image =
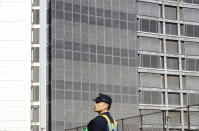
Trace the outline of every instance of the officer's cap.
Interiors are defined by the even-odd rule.
[[[105,102],[109,104],[110,106],[112,102],[112,101],[111,97],[107,95],[100,93],[99,93],[98,97],[97,97],[92,101],[99,102]]]

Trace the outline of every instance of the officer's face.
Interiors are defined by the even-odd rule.
[[[107,111],[108,105],[107,103],[103,102],[95,102],[94,105],[94,111],[100,113],[100,114]]]

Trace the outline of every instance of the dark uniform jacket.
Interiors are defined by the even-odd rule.
[[[108,127],[108,123],[106,119],[102,116],[99,115],[99,116],[96,117],[90,121],[87,127],[88,129],[88,131],[109,131]],[[110,120],[112,124],[113,123],[114,123],[113,119],[110,114],[109,112],[106,112],[100,115],[106,115]]]

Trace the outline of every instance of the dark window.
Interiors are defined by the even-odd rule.
[[[149,20],[143,19],[141,21],[141,31],[144,31],[149,32]]]
[[[86,15],[81,15],[81,22],[84,23],[88,24],[88,16]]]
[[[80,13],[80,5],[74,4],[73,7],[73,12]]]
[[[76,22],[80,22],[80,14],[73,14],[73,21]]]
[[[105,19],[105,26],[107,27],[111,27],[111,19]]]
[[[73,21],[72,20],[72,14],[70,13],[65,12],[65,20]]]
[[[80,60],[80,52],[73,52],[73,60]]]
[[[126,49],[121,49],[121,57],[128,57],[128,50]]]
[[[88,7],[86,6],[81,6],[81,13],[84,14],[88,14]]]
[[[120,57],[113,57],[113,64],[116,65],[120,66]]]
[[[63,19],[63,13],[64,15],[63,11],[56,10],[56,18],[61,19]]]
[[[173,58],[169,57],[167,59],[167,68],[169,69],[178,70],[179,69],[178,66],[179,62],[177,58]]]
[[[89,61],[89,55],[87,53],[83,53],[81,54],[82,60],[83,61]]]
[[[97,16],[99,16],[103,17],[103,9],[97,8]]]
[[[108,55],[112,55],[112,47],[105,47],[105,54]]]
[[[118,48],[113,48],[113,55],[116,56],[120,56],[120,49]]]
[[[120,27],[121,29],[125,29],[126,31],[127,27],[127,22],[121,21],[120,22]]]
[[[109,10],[105,10],[105,17],[107,18],[111,18],[111,11]]]
[[[90,53],[96,53],[96,45],[90,45]]]
[[[171,23],[166,23],[166,34],[177,35],[177,24]]]
[[[127,20],[127,14],[123,12],[120,12],[120,20]]]
[[[73,51],[80,51],[80,44],[75,42],[73,42]]]
[[[113,28],[119,28],[119,21],[115,20],[113,20]]]
[[[64,10],[63,9],[63,2],[61,1],[56,1],[56,9]]]
[[[91,16],[89,16],[89,24],[96,25],[96,21],[95,17]]]
[[[39,20],[40,17],[39,10],[33,10],[33,24],[39,24],[40,18]]]
[[[65,10],[68,11],[72,12],[72,3],[69,3],[65,2]]]
[[[167,19],[176,20],[177,18],[177,11],[176,7],[170,6],[165,6],[165,18]]]
[[[68,41],[65,41],[65,49],[68,50],[72,50],[72,42]]]
[[[106,56],[105,59],[105,64],[110,64],[111,66],[112,62],[112,56]]]
[[[89,15],[94,15],[95,17],[95,8],[93,7],[89,7]]]
[[[65,59],[67,59],[71,60],[72,58],[72,51],[65,51]]]
[[[119,19],[119,12],[113,11],[112,14],[112,18],[115,19]]]
[[[97,62],[103,64],[104,62],[104,56],[102,55],[97,55]]]
[[[96,55],[94,54],[90,54],[90,62],[91,62],[95,63],[96,61]]]
[[[104,19],[99,17],[97,17],[97,25],[100,26],[104,26]]]
[[[104,54],[104,46],[97,46],[97,53],[100,54]]]
[[[89,47],[88,44],[81,44],[81,51],[84,52],[88,52],[89,51]]]

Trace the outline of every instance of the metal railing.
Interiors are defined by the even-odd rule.
[[[173,109],[167,110],[159,110],[154,112],[153,113],[151,109],[150,111],[152,112],[148,112],[149,110],[140,110],[140,114],[136,116],[125,118],[119,119],[117,120],[118,126],[118,131],[171,131],[169,130],[175,131],[179,131],[183,129],[185,131],[199,131],[199,104],[195,104],[197,105],[190,105],[185,107],[181,107]],[[73,128],[67,129],[64,130],[66,131],[80,131],[87,126],[82,126],[80,127]],[[180,112],[183,111],[183,113]]]

